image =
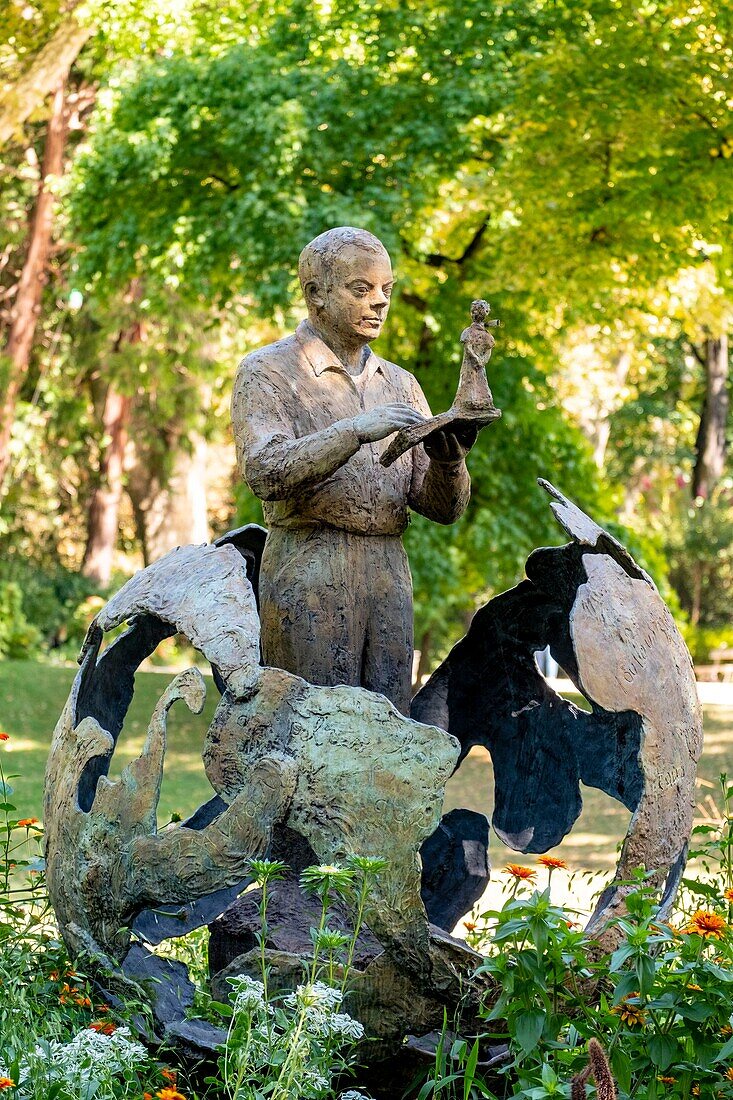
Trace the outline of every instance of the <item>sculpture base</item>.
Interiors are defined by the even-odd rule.
[[[464,426],[471,426],[480,430],[501,417],[501,410],[491,405],[475,407],[463,405],[452,407],[445,412],[422,422],[402,429],[394,437],[381,457],[381,465],[388,467],[409,449],[426,440],[429,436],[438,431],[459,429]]]

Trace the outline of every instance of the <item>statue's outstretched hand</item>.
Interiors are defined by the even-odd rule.
[[[431,460],[439,463],[448,464],[462,461],[473,446],[478,435],[478,429],[468,423],[455,428],[455,430],[438,430],[430,434],[424,441],[424,450]]]
[[[420,412],[407,404],[397,403],[378,407],[359,415],[351,421],[360,443],[374,442],[384,438],[403,428],[423,422],[425,418]]]

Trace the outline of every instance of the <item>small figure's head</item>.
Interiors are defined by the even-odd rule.
[[[485,322],[490,313],[491,308],[488,302],[484,300],[474,300],[471,305],[471,318],[474,323],[481,323]]]
[[[388,312],[394,280],[388,253],[377,237],[367,231],[350,227],[338,227],[322,233],[305,247],[299,258],[299,275],[310,318],[322,330],[348,346],[362,346],[379,335]]]

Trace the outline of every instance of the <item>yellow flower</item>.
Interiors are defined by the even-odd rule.
[[[534,878],[536,873],[533,869],[520,865],[510,863],[504,868],[507,873],[519,880],[530,880]]]
[[[558,869],[567,869],[567,864],[564,860],[552,856],[544,855],[537,858],[537,863],[551,870]]]
[[[728,1037],[733,1035],[733,1027],[729,1024],[725,1024],[720,1030],[720,1035],[724,1037]]]
[[[729,901],[733,903],[733,888],[728,888],[724,893],[724,898]]]
[[[628,1003],[630,998],[638,997],[638,992],[630,994],[618,1005],[612,1008],[612,1012],[620,1016],[621,1020],[629,1026],[643,1026],[646,1018],[644,1013],[640,1006]]]
[[[180,1093],[176,1088],[172,1087],[170,1088],[164,1088],[156,1092],[156,1096],[161,1100],[186,1100],[185,1094]]]
[[[733,1082],[733,1067],[729,1067],[726,1071],[725,1075],[729,1080]]]
[[[671,1085],[676,1083],[676,1078],[672,1076],[657,1076],[657,1080],[665,1084]]]
[[[701,987],[697,984],[693,983],[687,983],[689,984],[685,987],[689,990],[699,992],[703,991]]]
[[[698,910],[692,917],[684,930],[689,934],[696,934],[703,938],[721,938],[728,926],[725,920],[716,912],[707,910]]]
[[[10,1078],[6,1076],[0,1076],[0,1090],[3,1090],[15,1087],[15,1082]]]

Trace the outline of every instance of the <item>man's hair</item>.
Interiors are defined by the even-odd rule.
[[[331,282],[334,267],[341,253],[348,248],[355,247],[375,255],[388,255],[383,243],[374,235],[366,230],[346,226],[333,228],[320,234],[307,245],[300,254],[298,273],[304,293],[308,284],[314,282],[320,286],[327,287]]]

